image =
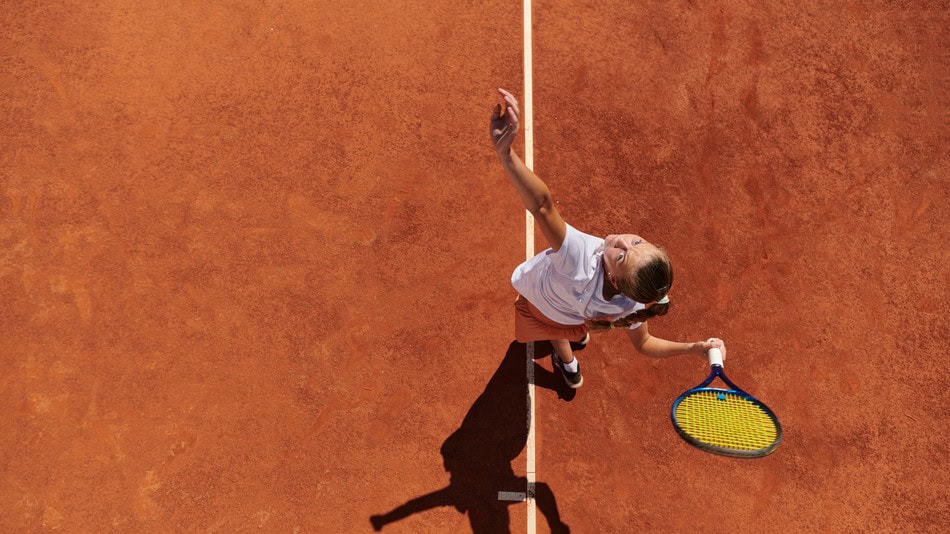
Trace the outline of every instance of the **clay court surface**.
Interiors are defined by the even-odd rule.
[[[487,120],[500,85],[524,98],[521,1],[346,1],[309,2],[9,2],[0,13],[0,532],[372,532],[371,516],[381,516],[385,532],[527,532],[527,503],[498,501],[498,492],[526,492],[526,346],[513,343],[512,269],[525,258],[524,210],[489,146]],[[580,354],[586,385],[572,396],[551,371],[548,346],[536,345],[537,531],[548,532],[554,508],[572,532],[939,532],[950,523],[948,456],[948,310],[947,8],[935,2],[579,2],[536,0],[533,10],[535,171],[549,184],[567,222],[593,235],[633,231],[667,248],[676,270],[671,314],[651,322],[651,333],[675,340],[725,339],[729,377],[770,405],[783,421],[784,441],[774,454],[758,461],[723,458],[690,447],[671,429],[671,400],[707,375],[702,357],[652,359],[638,355],[621,333],[603,334]]]

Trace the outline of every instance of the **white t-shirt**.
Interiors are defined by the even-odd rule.
[[[583,325],[586,319],[602,319],[617,320],[646,307],[620,293],[608,301],[603,299],[603,283],[604,275],[602,259],[604,248],[603,239],[580,232],[570,225],[566,225],[566,235],[563,243],[556,253],[550,248],[517,266],[512,275],[512,286],[550,320],[565,325]],[[630,329],[637,329],[642,323],[631,324]]]

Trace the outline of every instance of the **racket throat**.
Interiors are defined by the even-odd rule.
[[[731,389],[741,393],[746,394],[745,392],[729,380],[725,374],[722,366],[717,364],[711,365],[711,374],[700,384],[693,389],[703,388],[708,387],[717,377]]]

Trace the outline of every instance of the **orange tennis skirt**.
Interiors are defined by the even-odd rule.
[[[575,341],[582,339],[590,329],[585,325],[565,325],[552,321],[520,294],[515,302],[515,338],[520,343],[548,340],[564,339]]]

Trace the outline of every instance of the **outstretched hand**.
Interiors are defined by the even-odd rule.
[[[504,110],[501,104],[496,104],[491,115],[490,126],[490,136],[496,152],[499,156],[503,156],[507,155],[516,136],[520,125],[519,119],[520,115],[520,110],[516,98],[509,92],[500,88],[498,90],[504,101]]]

